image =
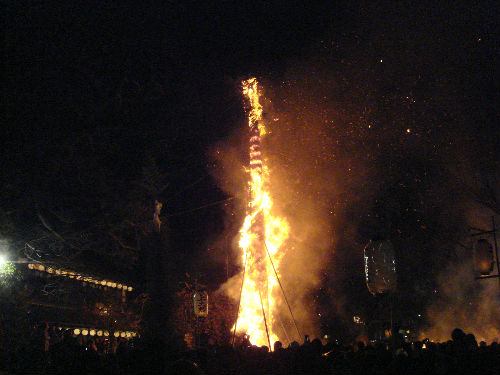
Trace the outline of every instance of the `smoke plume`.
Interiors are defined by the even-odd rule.
[[[427,309],[426,314],[428,326],[421,334],[421,338],[428,338],[435,341],[446,341],[451,339],[451,332],[456,328],[460,328],[467,333],[474,334],[478,342],[483,341],[489,343],[500,340],[500,316],[498,312],[500,308],[500,291],[498,279],[494,278],[477,280],[473,268],[472,247],[468,246],[458,250],[459,256],[457,260],[450,263],[446,269],[439,275],[436,292],[436,297]],[[492,230],[491,211],[471,201],[468,212],[468,220],[470,227],[482,229],[486,231]],[[486,236],[490,243],[494,243],[492,234]]]
[[[318,304],[318,291],[324,283],[325,271],[331,262],[335,246],[335,233],[341,216],[346,194],[350,187],[356,195],[357,180],[365,177],[363,162],[353,154],[347,152],[345,144],[352,146],[356,136],[344,138],[338,136],[347,118],[336,109],[340,107],[319,101],[332,87],[332,81],[321,81],[326,72],[319,73],[312,82],[300,72],[292,71],[286,85],[275,86],[271,81],[263,84],[265,96],[262,100],[264,107],[264,116],[269,134],[263,139],[263,156],[270,170],[270,191],[273,202],[273,215],[286,218],[290,226],[290,235],[284,246],[284,256],[280,265],[280,279],[300,332],[317,338],[320,333],[320,310]],[[244,172],[247,135],[244,128],[237,131],[232,139],[217,146],[213,154],[219,161],[218,179],[222,188],[241,202],[237,208],[231,212],[231,220],[242,222],[243,206],[246,196],[246,176]],[[281,313],[280,320],[286,332],[286,337],[280,338],[285,342],[295,340],[301,341],[291,321],[291,315],[281,292],[277,291],[273,297],[278,301]],[[237,302],[241,275],[237,274],[221,288]],[[239,252],[233,240],[233,252]],[[358,196],[364,194],[358,189]]]
[[[270,169],[270,191],[274,202],[273,215],[286,218],[290,225],[290,236],[285,245],[286,251],[280,267],[280,277],[301,333],[317,337],[325,327],[325,322],[337,320],[348,329],[353,315],[363,315],[369,322],[371,309],[375,303],[364,284],[362,248],[373,237],[387,237],[394,243],[398,265],[398,292],[400,315],[417,316],[427,304],[436,282],[444,300],[435,304],[445,311],[451,311],[457,302],[450,296],[460,296],[458,286],[474,279],[455,271],[466,269],[465,257],[455,252],[457,241],[462,241],[468,230],[464,207],[471,198],[461,177],[468,173],[459,161],[480,160],[474,150],[481,150],[484,156],[483,165],[490,165],[495,143],[475,143],[476,130],[469,125],[474,122],[464,114],[465,92],[456,89],[453,79],[449,85],[436,87],[432,79],[422,80],[419,75],[428,63],[435,67],[435,77],[452,75],[429,53],[412,65],[406,55],[399,56],[401,61],[379,59],[375,50],[356,45],[356,51],[334,45],[311,59],[292,62],[281,78],[262,81],[264,116],[268,133],[263,140],[263,156]],[[247,148],[247,128],[242,119],[232,138],[218,145],[213,153],[218,165],[216,176],[222,189],[236,198],[228,209],[227,226],[232,238],[233,261],[238,262],[237,231],[245,215]],[[476,289],[479,308],[492,308],[494,282],[487,282]],[[238,300],[238,274],[232,271],[233,278],[220,288]],[[281,306],[289,340],[297,340],[286,306]],[[430,321],[438,325],[443,316],[436,313],[440,308],[430,307]],[[446,280],[458,287],[454,294]],[[488,137],[487,128],[481,128],[482,136]],[[344,46],[361,42],[350,40]],[[491,325],[496,323],[488,313]],[[480,175],[485,168],[476,170]]]

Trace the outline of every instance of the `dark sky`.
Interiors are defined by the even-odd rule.
[[[129,164],[140,163],[148,150],[159,155],[162,169],[168,173],[170,185],[166,195],[173,194],[177,197],[166,203],[164,212],[175,214],[227,197],[214,187],[215,183],[209,177],[182,194],[183,189],[209,172],[207,154],[212,145],[228,136],[243,116],[238,84],[240,78],[256,74],[279,77],[288,59],[301,54],[326,31],[339,25],[332,21],[343,9],[339,6],[307,5],[287,6],[265,2],[171,2],[145,6],[130,2],[83,2],[73,1],[56,5],[42,1],[24,2],[8,2],[6,8],[4,43],[6,126],[7,141],[3,154],[9,175],[20,168],[33,176],[46,173],[47,165],[64,157],[60,148],[87,134],[99,134],[117,144],[116,151],[128,156],[114,164],[111,172],[123,175],[137,167]],[[197,228],[193,234],[186,233],[198,247],[208,232],[221,229],[222,219],[208,220],[215,228],[204,231],[208,218],[202,215],[178,216],[171,221],[173,226]],[[33,184],[42,183],[33,177]]]
[[[338,197],[347,219],[365,228],[356,232],[361,242],[373,235],[369,221],[359,217],[386,209],[384,199],[398,193],[389,182],[400,178],[415,193],[420,187],[403,172],[410,166],[416,175],[427,173],[428,165],[434,166],[436,177],[440,168],[464,156],[470,169],[482,175],[498,175],[498,99],[499,15],[498,2],[394,2],[340,2],[192,1],[138,2],[108,1],[23,2],[7,1],[3,19],[3,85],[2,216],[25,229],[38,222],[33,207],[58,203],[86,226],[100,209],[83,205],[99,195],[97,173],[109,184],[116,183],[117,195],[139,178],[145,158],[152,155],[169,184],[157,197],[165,203],[163,211],[171,232],[171,242],[189,265],[227,229],[226,206],[214,203],[231,197],[212,176],[218,164],[210,155],[216,144],[227,142],[245,125],[238,81],[256,74],[278,98],[275,110],[290,111],[290,104],[303,96],[306,111],[322,90],[340,99],[331,103],[346,126],[335,133],[345,146],[335,149],[344,164],[335,174],[347,173],[350,164],[346,153],[359,154],[360,147],[379,155],[370,161],[369,175],[379,190],[365,200],[347,202]],[[411,128],[416,156],[414,164],[408,156],[411,146],[397,147],[407,128]],[[416,207],[417,196],[440,201],[428,190],[422,195],[408,193],[402,201]],[[358,132],[368,119],[379,129],[374,133]],[[431,153],[437,162],[423,163],[423,150],[441,149]],[[426,189],[447,183],[436,178]],[[394,226],[417,218],[402,216]],[[406,98],[407,104],[396,106],[396,98]],[[426,221],[439,210],[430,210]],[[345,234],[345,242],[352,240],[351,234]],[[326,100],[318,109],[329,108]],[[407,237],[410,242],[419,232]],[[351,262],[348,253],[344,264]]]

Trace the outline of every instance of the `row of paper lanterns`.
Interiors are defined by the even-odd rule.
[[[67,277],[85,282],[92,283],[98,285],[114,288],[120,289],[131,292],[133,288],[124,284],[117,283],[109,280],[100,280],[92,278],[93,277],[84,276],[78,273],[71,271],[58,269],[42,265],[43,264],[33,264],[28,264],[28,268],[56,275],[61,276]]]
[[[109,337],[111,333],[107,330],[101,330],[82,328],[75,328],[72,333],[76,336],[80,335],[84,336],[88,336]],[[125,338],[129,339],[137,336],[137,333],[132,331],[114,331],[113,336],[117,338],[122,337],[120,338]]]

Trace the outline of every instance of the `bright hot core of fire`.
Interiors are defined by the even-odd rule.
[[[249,101],[248,122],[250,135],[249,150],[250,161],[248,170],[249,176],[247,214],[240,232],[239,246],[242,252],[243,267],[241,295],[238,317],[235,328],[239,334],[247,333],[252,344],[260,346],[271,344],[279,339],[279,319],[276,302],[274,296],[279,295],[279,286],[276,274],[280,277],[280,261],[284,254],[283,242],[288,238],[289,226],[286,220],[272,215],[272,200],[269,191],[269,170],[262,155],[261,142],[266,133],[262,115],[263,110],[259,100],[260,94],[257,80],[253,78],[242,82],[244,96]]]

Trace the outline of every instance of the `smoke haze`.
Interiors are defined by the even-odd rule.
[[[285,245],[286,252],[281,264],[281,279],[301,332],[315,336],[332,328],[327,321],[337,320],[349,330],[354,314],[369,319],[375,304],[364,283],[362,249],[371,238],[389,237],[395,246],[398,267],[398,305],[402,312],[415,317],[423,312],[434,289],[443,289],[443,300],[429,308],[429,321],[438,325],[444,318],[435,311],[450,311],[458,303],[446,281],[453,275],[460,279],[450,283],[456,286],[455,295],[459,298],[459,287],[465,286],[469,273],[460,273],[469,266],[457,249],[457,242],[465,242],[468,232],[467,205],[478,198],[474,191],[481,191],[491,176],[485,172],[492,164],[496,141],[483,143],[490,133],[487,127],[479,129],[471,127],[473,112],[464,113],[466,93],[457,89],[458,83],[451,79],[456,72],[434,60],[431,50],[418,57],[400,56],[393,62],[380,59],[376,50],[363,47],[359,40],[349,40],[342,46],[324,43],[319,46],[323,51],[312,58],[293,61],[281,77],[262,81],[264,114],[268,134],[263,138],[263,156],[270,169],[270,191],[274,202],[273,215],[287,218],[290,225],[290,236]],[[216,175],[221,187],[237,200],[228,211],[228,225],[234,239],[245,214],[247,146],[246,124],[242,123],[236,127],[234,136],[216,147],[213,154],[218,163]],[[493,312],[491,298],[495,291],[485,286],[477,291],[478,305]],[[235,276],[221,288],[237,299],[239,275]],[[289,335],[296,339],[286,307],[282,305],[283,317]],[[434,66],[433,76],[422,79],[419,73],[425,66]],[[451,83],[436,86],[434,81],[447,76]],[[472,182],[463,179],[474,174],[481,176]],[[233,253],[238,254],[237,241],[232,240]],[[349,43],[356,44],[356,54],[349,47]],[[482,316],[493,317],[489,312]]]
[[[435,341],[446,341],[451,339],[451,332],[456,328],[461,328],[464,332],[474,334],[478,342],[483,341],[489,343],[500,340],[500,316],[498,312],[500,308],[499,302],[500,292],[498,279],[492,278],[480,280],[475,279],[477,275],[473,269],[472,245],[457,249],[458,256],[456,261],[450,263],[439,276],[437,281],[436,296],[428,307],[426,313],[428,325],[420,334],[420,338],[428,338]],[[469,202],[467,214],[467,220],[471,228],[480,228],[487,232],[492,229],[491,217],[493,212],[474,202]],[[483,236],[493,245],[493,235]],[[466,242],[472,240],[465,237]],[[495,268],[493,273],[497,273]]]
[[[357,221],[341,224],[346,206],[365,197],[370,192],[364,189],[364,182],[372,171],[365,165],[371,154],[355,153],[356,148],[361,148],[363,139],[359,137],[360,130],[355,123],[345,126],[353,116],[337,102],[343,98],[324,100],[328,92],[338,88],[336,83],[326,79],[330,72],[322,71],[314,75],[292,69],[284,84],[275,87],[271,82],[264,82],[264,113],[268,134],[263,140],[263,154],[270,171],[270,192],[273,199],[273,215],[286,218],[290,225],[290,235],[284,246],[285,254],[280,266],[280,277],[301,333],[319,337],[321,310],[318,301],[320,289],[324,287],[325,279],[336,279],[334,272],[326,272],[332,267],[337,235],[342,227],[342,236],[351,235],[356,231]],[[244,170],[247,139],[244,127],[242,135],[238,130],[231,140],[218,146],[213,154],[218,157],[221,174],[218,179],[222,188],[233,196],[246,199],[246,175]],[[281,295],[275,295],[282,312],[281,321],[287,328],[290,339],[301,340],[294,330],[287,307]],[[221,288],[237,301],[241,275],[237,275]],[[235,245],[233,240],[233,251],[239,252]],[[338,301],[342,297],[331,297]],[[336,303],[335,309],[342,309]],[[241,206],[237,211],[242,214]]]

